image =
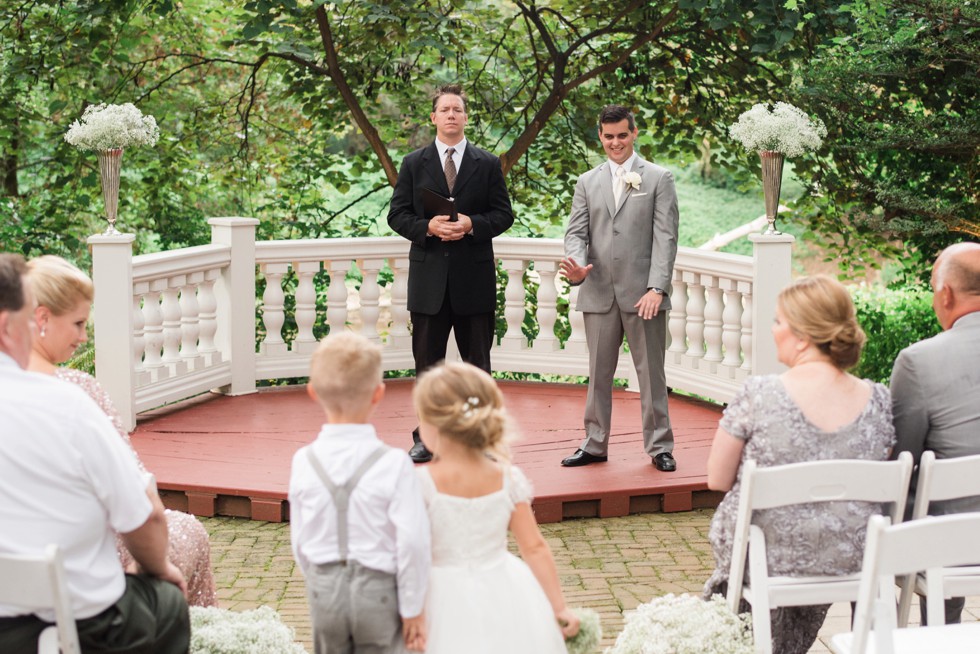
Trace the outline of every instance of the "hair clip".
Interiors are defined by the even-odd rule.
[[[479,406],[479,398],[474,396],[470,396],[466,401],[462,403],[461,412],[464,417],[469,418],[472,416],[472,409]]]

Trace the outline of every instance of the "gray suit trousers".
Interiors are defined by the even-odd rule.
[[[635,311],[622,311],[615,301],[610,311],[602,313],[585,312],[583,316],[589,353],[589,382],[584,421],[586,436],[580,449],[597,456],[607,456],[611,423],[613,379],[625,333],[639,381],[644,445],[645,452],[652,457],[664,452],[672,452],[674,443],[673,433],[669,417],[664,362],[666,342],[666,311],[661,310],[656,317],[644,321]]]

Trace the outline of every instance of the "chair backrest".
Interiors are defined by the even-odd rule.
[[[62,654],[80,654],[80,647],[69,595],[67,589],[61,552],[56,545],[49,545],[44,554],[39,556],[0,555],[0,603],[20,607],[30,612],[46,609],[54,609],[59,644]]]
[[[980,496],[980,455],[943,459],[937,459],[934,452],[928,450],[922,453],[911,519],[915,520],[927,517],[931,502]],[[903,627],[907,624],[913,595],[917,587],[922,590],[916,575],[912,574],[902,580],[898,616],[898,624]],[[978,567],[966,568],[959,568],[951,573],[962,583],[968,575],[975,578],[978,574]],[[942,614],[938,608],[942,603],[936,603],[936,613],[929,617],[929,622],[933,623]],[[932,597],[946,596],[945,588],[943,593]],[[972,564],[980,563],[980,555]],[[971,587],[975,587],[977,582],[971,581]]]
[[[875,638],[879,651],[892,651],[892,632],[897,624],[897,614],[893,588],[895,577],[926,570],[927,584],[941,596],[942,568],[973,563],[977,560],[977,544],[980,540],[980,512],[934,517],[892,525],[882,516],[872,516],[869,521],[854,627],[853,652],[863,653],[866,645],[874,616]]]
[[[903,517],[913,464],[911,454],[905,451],[895,461],[874,461],[851,459],[812,461],[761,468],[752,460],[745,461],[742,466],[740,495],[734,537],[728,591],[729,606],[736,612],[743,584],[749,533],[753,511],[805,503],[843,501],[858,501],[877,502],[890,505],[889,514],[893,522]]]
[[[980,496],[980,455],[943,459],[936,459],[934,451],[924,451],[920,459],[915,500],[913,507],[912,518],[916,519],[927,516],[930,502]]]

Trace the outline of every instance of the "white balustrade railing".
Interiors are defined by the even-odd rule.
[[[132,235],[92,236],[97,373],[131,429],[137,413],[217,388],[235,395],[254,391],[256,380],[307,376],[310,355],[321,335],[333,330],[352,329],[383,345],[385,370],[413,369],[407,295],[408,243],[399,237],[302,240],[255,242],[255,219],[211,218],[213,244],[132,257]],[[680,247],[675,265],[665,367],[669,386],[727,403],[748,375],[778,369],[768,329],[758,329],[770,323],[777,291],[789,281],[791,237],[756,237],[753,258]],[[558,263],[564,255],[562,240],[500,237],[493,241],[501,272],[503,302],[498,315],[506,327],[492,355],[494,370],[584,376],[589,372],[582,313],[573,310],[577,294],[558,274]],[[622,352],[616,376],[636,380],[628,352]],[[265,287],[256,303],[256,281]],[[533,340],[524,332],[530,324]]]

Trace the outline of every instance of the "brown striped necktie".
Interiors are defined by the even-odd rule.
[[[451,194],[453,191],[457,176],[457,169],[453,157],[455,150],[454,148],[448,148],[446,152],[446,159],[444,169],[447,185]]]

